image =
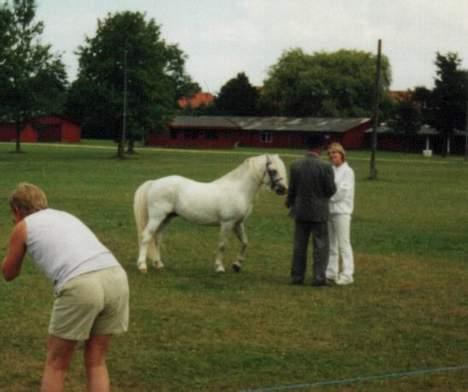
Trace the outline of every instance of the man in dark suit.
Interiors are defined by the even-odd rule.
[[[291,273],[291,284],[303,284],[305,276],[307,261],[307,249],[311,233],[313,238],[313,270],[314,276],[312,285],[318,287],[328,285],[326,278],[326,271],[329,255],[329,243],[327,222],[329,215],[329,199],[336,191],[333,169],[329,163],[320,159],[320,153],[323,147],[323,138],[319,135],[310,135],[306,141],[309,149],[304,157],[293,162],[290,169],[290,181],[286,205],[290,210],[290,214],[295,220],[294,246]]]

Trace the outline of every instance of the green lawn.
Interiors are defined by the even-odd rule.
[[[239,275],[229,271],[221,275],[213,273],[217,229],[175,220],[168,229],[163,250],[166,269],[140,274],[136,267],[137,246],[132,213],[133,192],[145,180],[178,173],[204,182],[219,177],[241,163],[247,156],[259,154],[259,150],[206,151],[146,149],[124,162],[114,159],[115,145],[111,143],[87,142],[80,146],[23,145],[25,154],[14,154],[12,145],[0,144],[0,244],[4,254],[12,224],[6,199],[18,181],[30,181],[42,187],[48,195],[51,207],[70,211],[86,222],[115,254],[128,272],[131,289],[131,321],[129,333],[115,339],[109,358],[109,367],[114,391],[236,391],[319,382],[468,364],[468,165],[461,158],[425,159],[417,155],[377,153],[378,181],[368,181],[368,152],[351,152],[349,159],[357,178],[356,207],[352,228],[352,238],[356,261],[356,282],[353,286],[321,289],[288,286],[293,222],[287,217],[283,198],[267,191],[260,192],[247,226],[250,244],[244,269]],[[28,260],[19,279],[9,283],[0,283],[1,312],[0,319],[0,391],[38,391],[45,350],[45,340],[52,299],[52,288]],[[468,391],[468,374],[466,370],[313,388],[325,391]],[[83,391],[84,374],[79,351],[67,380],[67,391]],[[234,259],[239,244],[232,238],[228,249],[227,264]],[[300,155],[300,151],[280,151],[286,165]],[[306,387],[293,390],[307,391]]]

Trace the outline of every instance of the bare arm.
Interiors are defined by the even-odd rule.
[[[26,225],[23,220],[15,225],[10,238],[9,248],[7,254],[3,260],[2,266],[2,270],[3,276],[6,281],[10,281],[16,278],[20,274],[23,260],[26,250]]]

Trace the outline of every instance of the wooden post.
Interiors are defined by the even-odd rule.
[[[381,38],[378,42],[377,58],[376,67],[375,89],[373,113],[373,128],[371,146],[370,172],[369,179],[373,180],[377,179],[377,172],[375,158],[376,160],[377,140],[378,116],[380,100],[380,96],[381,62],[381,45],[382,47]]]
[[[468,161],[468,100],[466,101],[465,124],[465,155],[464,157],[465,161]]]
[[[123,112],[122,127],[121,138],[118,149],[118,157],[122,159],[124,158],[124,154],[126,139],[127,115],[127,86],[128,82],[127,73],[127,41],[125,42],[124,55],[123,72],[124,76],[123,95]]]

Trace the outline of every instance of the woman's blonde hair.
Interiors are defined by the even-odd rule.
[[[34,185],[29,183],[24,182],[18,184],[16,188],[11,194],[9,198],[9,204],[12,209],[17,209],[25,216],[29,215],[40,210],[48,208],[48,203],[47,198],[44,192],[38,187]]]
[[[343,147],[340,143],[334,142],[335,143],[331,143],[328,147],[328,152],[337,152],[341,154],[343,161],[347,160],[346,159],[346,153]]]

